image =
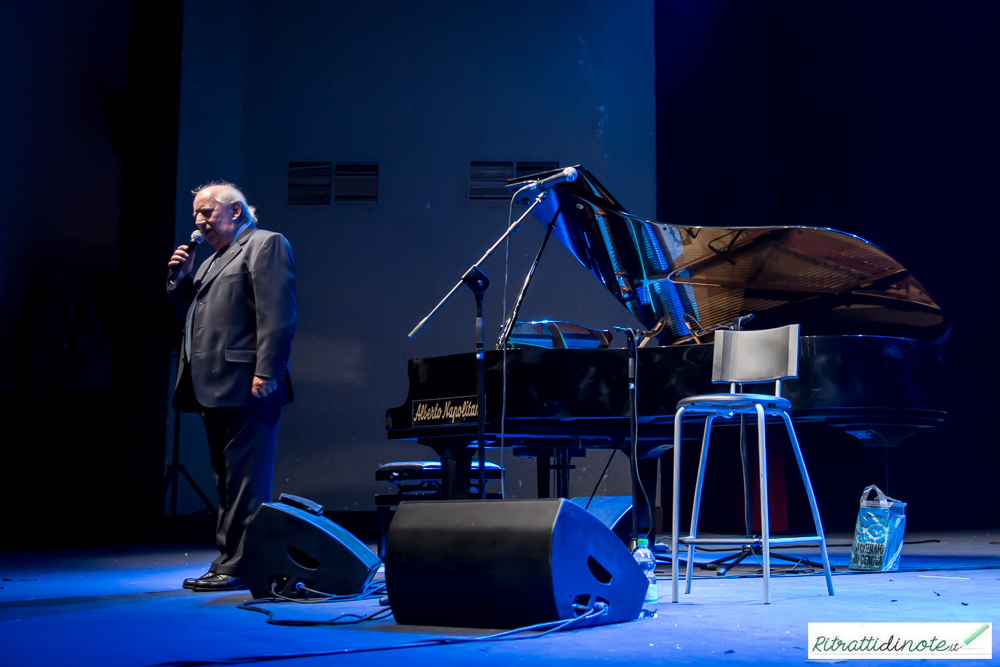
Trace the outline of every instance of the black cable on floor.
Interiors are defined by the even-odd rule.
[[[273,601],[277,600],[302,604],[315,604],[367,599],[384,595],[387,590],[384,581],[370,582],[363,591],[355,594],[337,595],[312,589],[301,583],[296,584],[296,590],[310,593],[319,597],[302,599],[283,596],[275,591],[276,583],[272,583],[271,588],[272,598],[264,598],[260,600]],[[258,600],[254,600],[246,604],[258,602]]]
[[[266,623],[279,626],[299,627],[352,625],[372,620],[381,620],[387,618],[391,615],[391,609],[387,607],[367,615],[348,613],[332,619],[318,621],[301,619],[275,619],[271,611],[258,605],[273,603],[283,603],[290,600],[286,599],[260,599],[238,605],[237,609],[259,612],[267,616]]]
[[[266,604],[294,603],[299,604],[324,604],[368,599],[383,595],[386,591],[384,581],[369,583],[364,590],[357,594],[337,595],[311,589],[300,582],[296,586],[296,590],[313,594],[322,597],[301,599],[284,596],[276,592],[276,582],[272,582],[271,587],[272,597],[255,599],[241,604],[235,608],[261,613],[267,616],[266,622],[270,625],[304,627],[327,625],[349,625],[371,620],[381,620],[391,615],[391,610],[383,609],[366,616],[351,613],[342,615],[333,619],[316,621],[303,619],[275,619],[271,611],[260,606]]]
[[[907,545],[937,543],[942,542],[938,539],[925,539],[923,540],[908,541],[904,540],[903,544]],[[853,547],[853,543],[836,544],[832,544],[828,543],[826,548],[831,548],[836,547],[840,548]]]
[[[433,639],[387,646],[337,649],[325,651],[236,657],[217,660],[193,660],[159,663],[154,667],[205,667],[223,665],[235,665],[303,658],[323,657],[337,655],[379,652],[404,649],[490,641],[500,641],[539,638],[566,628],[575,623],[585,620],[589,620],[605,615],[608,611],[607,604],[597,603],[585,613],[571,619],[536,624],[489,635],[482,636]],[[543,630],[540,634],[524,637],[516,636],[525,632]]]

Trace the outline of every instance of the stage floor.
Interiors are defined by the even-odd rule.
[[[301,666],[362,664],[437,665],[458,661],[464,664],[721,663],[767,662],[797,664],[807,662],[807,622],[991,622],[1000,621],[1000,531],[908,533],[899,573],[856,573],[846,570],[851,535],[830,535],[831,551],[836,596],[828,598],[822,574],[772,575],[772,605],[762,605],[762,581],[751,566],[724,578],[704,572],[677,604],[670,604],[669,569],[659,570],[660,603],[645,605],[658,613],[654,618],[515,641],[495,641],[310,657],[292,657],[351,648],[383,649],[422,640],[486,634],[480,630],[402,626],[390,619],[343,627],[280,627],[266,624],[263,615],[235,608],[250,599],[249,593],[194,593],[179,588],[182,578],[201,575],[215,553],[202,547],[121,547],[73,551],[0,553],[0,663],[6,667],[48,665],[156,665],[162,663],[213,664],[254,664],[265,656],[289,655],[278,664]],[[349,603],[269,605],[276,618],[322,620],[348,613],[368,614],[379,608],[375,599]],[[469,590],[469,605],[492,602],[475,598],[475,582],[455,582]],[[793,551],[816,558],[807,548]],[[708,560],[717,554],[702,554],[696,560]]]

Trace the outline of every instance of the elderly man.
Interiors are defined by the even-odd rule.
[[[221,552],[202,577],[184,580],[183,586],[198,591],[232,590],[246,586],[242,568],[242,540],[248,520],[259,505],[271,500],[273,467],[281,406],[293,400],[287,365],[296,322],[293,254],[284,236],[256,228],[255,212],[241,192],[229,182],[211,183],[196,191],[193,206],[194,221],[215,253],[203,262],[193,277],[194,253],[180,245],[167,263],[171,270],[180,268],[176,278],[167,287],[187,312],[173,404],[175,410],[200,413],[205,426],[219,502],[216,542]]]

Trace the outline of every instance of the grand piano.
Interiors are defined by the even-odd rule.
[[[729,390],[711,383],[713,331],[722,328],[760,329],[800,323],[799,378],[782,382],[782,394],[793,403],[793,422],[820,422],[877,446],[896,446],[916,431],[941,424],[946,414],[944,341],[949,327],[940,308],[913,275],[883,250],[856,236],[830,229],[809,227],[695,227],[656,222],[630,215],[587,169],[577,165],[577,180],[555,185],[531,212],[556,239],[636,318],[648,335],[635,352],[637,443],[633,470],[642,484],[634,485],[633,504],[641,535],[652,533],[647,495],[637,490],[655,488],[656,459],[671,446],[675,403],[684,396]],[[556,469],[556,495],[567,496],[569,461],[589,448],[618,448],[630,455],[629,349],[607,347],[608,334],[579,335],[579,329],[542,321],[512,325],[509,338],[484,355],[486,443],[512,448],[515,455],[537,457],[540,496],[550,495],[550,471]],[[386,410],[386,430],[390,440],[413,440],[434,449],[442,460],[447,497],[465,497],[470,485],[470,462],[477,445],[477,379],[474,352],[408,361],[409,392],[402,406]],[[508,188],[515,193],[527,182],[555,175],[557,170],[511,180]],[[526,205],[536,193],[518,201]],[[694,426],[687,437],[699,437]]]

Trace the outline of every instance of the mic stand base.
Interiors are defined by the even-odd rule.
[[[172,462],[167,468],[159,486],[154,505],[153,515],[148,534],[147,539],[151,540],[155,531],[159,517],[163,513],[162,506],[168,490],[170,491],[170,510],[168,516],[177,517],[177,503],[179,483],[179,476],[183,476],[201,500],[205,507],[196,513],[200,514],[204,512],[215,513],[216,509],[207,496],[200,488],[191,476],[184,465],[179,462],[180,430],[181,421],[180,412],[174,411],[173,435]]]
[[[745,559],[761,557],[763,553],[762,546],[743,546],[739,551],[702,564],[692,563],[693,566],[703,570],[716,571],[717,576],[724,576]],[[822,565],[814,563],[806,557],[799,557],[771,552],[769,558],[786,561],[794,564],[791,570],[795,570],[797,566],[801,564],[813,570],[818,569],[822,570]],[[773,564],[772,568],[779,567]],[[748,539],[753,539],[751,535]]]

